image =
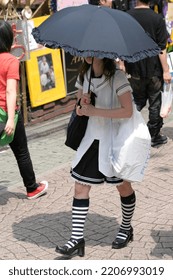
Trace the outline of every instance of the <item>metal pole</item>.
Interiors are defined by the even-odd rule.
[[[28,119],[27,104],[26,86],[26,81],[25,70],[25,66],[24,62],[20,62],[21,64],[20,73],[21,71],[20,75],[21,81],[21,90],[22,104],[22,108],[23,114],[24,124],[26,125],[28,123]]]

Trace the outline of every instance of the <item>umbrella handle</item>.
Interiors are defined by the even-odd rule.
[[[92,67],[93,65],[94,57],[92,57],[91,69],[90,74],[89,80],[88,91],[88,95],[90,93],[90,89],[91,81]]]

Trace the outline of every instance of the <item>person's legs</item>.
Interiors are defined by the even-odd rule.
[[[63,254],[70,255],[77,250],[80,257],[84,256],[85,245],[85,241],[83,235],[84,226],[86,218],[89,208],[89,192],[91,187],[88,185],[84,185],[77,182],[75,182],[75,190],[72,207],[72,231],[71,236],[68,242],[63,246],[57,246],[56,248],[56,252]]]
[[[23,121],[21,113],[19,113],[19,116],[15,132],[14,139],[10,145],[11,148],[16,158],[20,173],[22,177],[25,186],[28,192],[29,191],[34,191],[37,187],[35,176],[31,159],[27,144],[27,140]]]
[[[132,95],[133,93],[134,100],[137,107],[138,111],[141,111],[146,105],[148,97],[146,89],[146,79],[142,79],[139,77],[131,77],[129,80],[131,86],[133,90]]]
[[[122,184],[118,186],[117,187],[118,190],[120,195],[122,212],[122,221],[119,232],[116,237],[112,244],[112,248],[117,249],[125,247],[128,243],[130,241],[132,241],[133,237],[133,229],[131,225],[131,222],[135,208],[135,204],[136,198],[135,193],[132,187],[131,188],[131,183],[127,182],[128,181],[123,181],[123,184]]]
[[[132,88],[133,90],[133,94],[134,100],[138,110],[141,111],[145,106],[148,99],[149,105],[148,109],[149,111],[149,120],[147,124],[152,139],[151,146],[154,146],[153,147],[158,145],[167,143],[167,137],[163,135],[160,134],[160,131],[163,125],[163,118],[160,117],[161,99],[162,79],[156,76],[150,79],[146,78],[135,77],[131,77],[129,80]]]
[[[84,256],[85,241],[83,236],[83,232],[85,220],[89,209],[89,194],[92,184],[97,188],[97,186],[104,183],[105,181],[110,184],[119,184],[123,182],[123,180],[115,177],[108,178],[99,171],[98,161],[98,157],[99,141],[95,140],[92,144],[79,162],[71,171],[71,176],[76,180],[75,185],[75,189],[73,202],[72,209],[72,232],[70,240],[63,246],[56,246],[56,252],[66,255],[70,255],[77,250],[78,256]]]
[[[163,125],[163,119],[160,115],[161,103],[161,96],[162,84],[162,80],[158,77],[151,77],[153,78],[148,81],[148,86],[147,91],[148,89],[148,93],[149,109],[148,107],[149,113],[149,119],[148,123],[147,123],[152,140],[152,146],[155,146],[161,144],[165,144],[167,141],[167,137],[162,135],[160,135],[160,131]]]
[[[19,116],[17,124],[13,141],[9,144],[12,151],[17,161],[18,166],[25,188],[26,186],[27,193],[31,193],[38,189],[40,187],[36,182],[36,180],[30,155],[28,148],[26,134],[22,115],[19,112]],[[45,183],[47,185],[47,181],[44,181]],[[41,188],[43,187],[44,190],[44,187],[45,186],[41,186]],[[37,196],[38,198],[38,193]]]

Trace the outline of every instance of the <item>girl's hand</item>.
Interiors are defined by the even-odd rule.
[[[94,116],[95,111],[96,109],[93,105],[89,104],[81,106],[81,109],[78,105],[77,110],[77,114],[81,116],[83,115],[88,116]]]
[[[90,104],[91,102],[90,94],[86,93],[87,94],[83,94],[82,98],[81,96],[81,100],[80,104],[81,106],[86,104]]]
[[[9,119],[8,119],[6,124],[5,129],[4,129],[7,135],[11,135],[14,131],[15,126],[14,121],[15,120]]]
[[[171,75],[169,71],[165,72],[163,72],[163,78],[165,83],[171,83],[172,76]]]

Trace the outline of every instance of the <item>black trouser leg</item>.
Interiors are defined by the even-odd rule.
[[[26,134],[22,115],[19,112],[19,116],[18,121],[16,127],[14,138],[12,142],[11,144],[10,142],[10,147],[12,150],[17,161],[18,166],[25,188],[26,186],[27,192],[31,192],[35,190],[37,188],[38,184],[36,183],[35,174],[33,168],[32,162],[30,156],[29,150],[28,150]]]

